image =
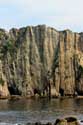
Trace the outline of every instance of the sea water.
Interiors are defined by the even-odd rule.
[[[83,99],[74,98],[76,99],[70,98],[60,99],[56,98],[58,99],[52,99],[50,100],[45,98],[43,99],[23,99],[14,101],[4,100],[0,100],[0,125],[18,125],[18,124],[22,125],[26,125],[28,123],[42,122],[43,123],[51,122],[54,123],[58,117],[59,118],[70,116],[74,116],[78,118],[78,120],[83,120]]]

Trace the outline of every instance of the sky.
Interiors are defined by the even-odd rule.
[[[36,26],[34,25],[45,24],[48,26],[54,27],[55,29],[60,30],[68,29],[72,30],[76,32],[82,32],[83,30],[83,0],[0,0],[0,28],[4,28],[4,29],[8,30],[14,27],[17,28],[23,27],[31,25]]]

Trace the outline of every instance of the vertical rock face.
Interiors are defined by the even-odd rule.
[[[2,68],[2,64],[0,59],[0,97],[5,97],[9,95],[8,87],[7,84],[6,79],[3,73]]]
[[[60,57],[59,63],[60,63],[59,67],[60,71],[60,88],[64,90],[64,94],[70,94],[70,95],[74,94],[75,88],[74,90],[75,86],[75,76],[74,78],[75,74],[74,69],[73,60],[74,56],[73,58],[74,52],[74,33],[70,32],[72,31],[67,30],[65,31],[60,33],[60,42],[59,40],[60,44],[60,54],[59,59]]]
[[[2,70],[0,72],[3,72],[6,82],[10,94],[16,94],[32,96],[36,93],[43,94],[48,94],[50,90],[52,96],[53,95],[60,95],[58,94],[64,95],[62,94],[69,95],[74,95],[76,90],[79,94],[83,94],[83,34],[74,33],[70,30],[66,30],[61,32],[57,31],[53,28],[47,27],[44,25],[33,27],[28,27],[19,29],[11,29],[8,33],[3,30],[0,30],[0,59],[2,63]]]

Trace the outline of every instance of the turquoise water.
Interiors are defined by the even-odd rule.
[[[50,99],[52,100],[44,99],[27,99],[29,100],[25,99],[15,101],[1,100],[0,101],[0,125],[7,125],[11,124],[10,125],[18,123],[25,124],[29,122],[35,122],[39,121],[44,123],[49,122],[49,121],[54,123],[57,118],[68,116],[72,115],[77,117],[80,121],[81,120],[83,119],[83,99],[74,99],[71,98],[67,99]]]

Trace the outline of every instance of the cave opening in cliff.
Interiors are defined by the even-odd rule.
[[[64,96],[64,89],[60,88],[59,92],[61,96]]]
[[[10,95],[21,95],[21,93],[18,89],[15,84],[11,84],[13,85],[8,86],[8,88]]]

